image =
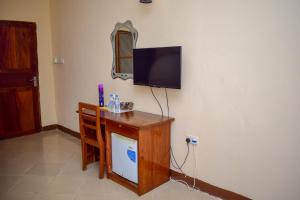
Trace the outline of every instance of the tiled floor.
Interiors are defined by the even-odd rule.
[[[115,200],[134,200],[138,199],[149,200],[165,200],[189,199],[206,200],[214,200],[215,198],[199,191],[190,191],[183,184],[171,181],[140,197],[125,188],[110,180],[106,179],[98,179],[98,163],[89,165],[86,171],[81,171],[81,155],[80,142],[78,139],[56,130],[54,130],[32,135],[10,139],[0,141],[0,199],[3,200],[94,200]]]

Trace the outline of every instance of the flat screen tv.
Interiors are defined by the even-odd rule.
[[[172,88],[177,89],[181,89],[181,46],[175,46],[173,47],[146,48],[133,49],[133,75],[134,85],[141,85],[155,87]]]

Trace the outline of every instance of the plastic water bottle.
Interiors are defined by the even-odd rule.
[[[115,94],[111,93],[110,96],[110,100],[108,104],[108,108],[111,112],[115,112]]]
[[[116,95],[115,98],[115,111],[116,113],[120,113],[121,112],[120,107],[120,100],[118,95]]]

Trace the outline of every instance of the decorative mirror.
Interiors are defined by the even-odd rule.
[[[133,78],[133,49],[134,47],[135,49],[138,36],[138,32],[137,31],[133,26],[130,20],[127,21],[123,23],[117,23],[115,26],[114,30],[111,34],[111,41],[113,52],[113,56],[112,73],[111,71],[112,78],[120,78],[124,80],[131,78]]]

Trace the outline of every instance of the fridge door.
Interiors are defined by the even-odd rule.
[[[125,178],[135,183],[138,183],[138,157],[137,144],[137,140],[136,140],[122,136],[116,133],[112,133],[111,135],[112,149],[112,171]]]

